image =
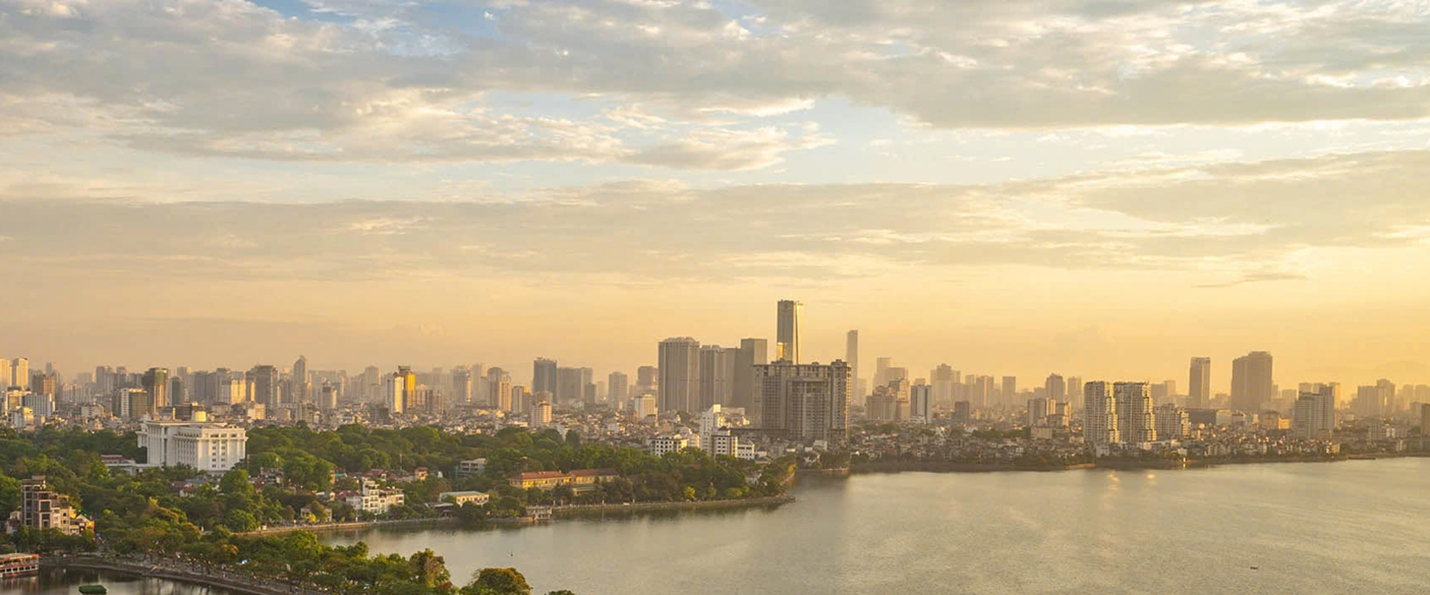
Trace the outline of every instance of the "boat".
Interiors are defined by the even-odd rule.
[[[102,585],[96,584],[79,585],[78,589],[81,594],[88,595],[103,595],[107,593],[107,588]]]
[[[31,553],[13,553],[11,554],[0,554],[0,579],[34,575],[39,573],[39,555]]]

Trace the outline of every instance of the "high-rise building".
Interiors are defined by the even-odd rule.
[[[699,402],[701,411],[708,410],[715,405],[730,406],[733,401],[734,377],[736,366],[738,350],[723,348],[717,345],[705,345],[700,348],[699,391]]]
[[[452,373],[453,405],[457,407],[465,407],[473,404],[472,383],[471,372],[469,368],[459,366],[454,368]]]
[[[822,440],[837,441],[847,439],[850,371],[846,363],[837,360],[829,365],[810,364],[803,365],[785,361],[756,366],[756,376],[762,386],[762,428],[768,433],[780,435],[792,440]]]
[[[1377,384],[1358,387],[1357,396],[1351,408],[1359,415],[1365,417],[1389,416],[1392,412],[1391,408],[1394,401],[1394,385],[1387,380],[1382,379]]]
[[[1045,382],[1045,391],[1044,396],[1048,399],[1055,401],[1062,401],[1066,399],[1066,383],[1064,377],[1055,373],[1048,376]]]
[[[560,406],[568,406],[582,400],[584,390],[583,375],[583,369],[576,367],[558,367],[557,372],[556,388],[555,392],[556,400],[554,404]]]
[[[533,393],[549,392],[556,396],[559,392],[557,387],[559,378],[558,365],[556,360],[544,358],[536,358],[533,364],[533,379],[531,389]]]
[[[1101,381],[1084,383],[1084,439],[1090,443],[1101,446],[1120,442],[1116,399],[1107,382]]]
[[[932,385],[917,385],[910,388],[910,420],[927,423],[932,421],[932,410],[931,406],[932,398]]]
[[[743,338],[736,356],[734,372],[733,402],[732,407],[744,408],[746,417],[758,424],[759,409],[758,404],[759,388],[756,384],[754,373],[754,366],[768,363],[768,353],[767,340],[759,338]]]
[[[893,357],[878,357],[876,360],[876,368],[873,380],[873,386],[879,386],[886,385],[888,381],[888,371],[893,365]]]
[[[1209,407],[1211,394],[1211,359],[1207,357],[1193,357],[1190,364],[1187,407],[1191,409],[1203,409]]]
[[[1231,400],[1230,408],[1253,413],[1262,410],[1277,398],[1273,374],[1273,359],[1270,353],[1259,351],[1234,359],[1233,364]]]
[[[1016,398],[1018,393],[1016,376],[1003,376],[1001,379],[1001,391],[1005,402],[1012,403]]]
[[[30,370],[28,358],[18,357],[10,360],[10,374],[8,379],[6,379],[8,388],[24,388],[28,386],[30,382]]]
[[[150,368],[142,375],[141,387],[150,394],[155,408],[171,407],[173,405],[170,401],[169,396],[168,370],[164,368]]]
[[[279,403],[278,389],[280,378],[279,371],[272,365],[256,365],[248,373],[248,379],[252,384],[251,400],[257,403],[262,404],[269,408],[276,407]]]
[[[319,406],[322,410],[331,411],[337,409],[338,399],[338,387],[330,383],[325,382],[322,386],[320,395]]]
[[[971,414],[972,409],[970,401],[958,401],[954,403],[953,420],[958,423],[969,423],[972,419]]]
[[[846,353],[845,360],[849,365],[851,372],[851,379],[850,384],[852,392],[852,397],[856,402],[864,396],[859,391],[860,384],[859,363],[859,334],[858,330],[849,330],[846,335]]]
[[[1083,382],[1081,377],[1072,376],[1067,378],[1066,385],[1066,403],[1073,403],[1077,402],[1079,396],[1083,395]]]
[[[1149,383],[1143,382],[1118,382],[1113,385],[1116,411],[1118,434],[1122,442],[1135,444],[1157,440],[1155,429],[1155,421]]]
[[[1292,430],[1295,436],[1305,439],[1330,440],[1336,427],[1335,398],[1334,389],[1328,384],[1319,384],[1308,388],[1312,390],[1299,392],[1299,398],[1293,403]]]
[[[293,401],[297,403],[309,403],[311,398],[311,388],[306,357],[301,355],[293,364],[292,373]]]
[[[608,388],[608,400],[614,403],[618,403],[629,397],[629,380],[627,374],[617,371],[613,371],[608,376],[607,386]]]
[[[1189,416],[1186,410],[1171,403],[1156,406],[1154,410],[1154,419],[1156,436],[1161,440],[1166,440],[1186,437],[1190,430]]]
[[[783,360],[798,364],[800,360],[800,332],[802,324],[803,303],[797,301],[787,300],[780,300],[777,305],[777,330],[776,361]]]
[[[1042,397],[1037,397],[1027,401],[1027,418],[1026,422],[1028,426],[1043,426],[1048,425],[1048,418],[1056,407],[1057,401]]]
[[[500,409],[503,405],[502,401],[506,399],[507,411],[511,411],[510,396],[512,389],[512,376],[503,369],[498,367],[492,367],[487,370],[486,377],[487,393],[490,397],[486,406],[492,408]],[[505,394],[506,398],[502,399]]]
[[[658,385],[657,390],[658,404],[660,411],[680,411],[693,412],[698,410],[699,400],[700,360],[700,343],[691,337],[667,338],[659,344],[658,361]]]
[[[944,407],[949,407],[954,401],[955,385],[960,382],[960,373],[946,363],[939,365],[930,372],[930,382],[932,389],[932,400],[934,404]]]
[[[640,366],[637,370],[637,377],[636,392],[638,395],[643,394],[648,394],[655,395],[658,391],[658,369],[654,366]]]

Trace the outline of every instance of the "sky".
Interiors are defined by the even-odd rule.
[[[1229,385],[1230,358],[1256,349],[1273,352],[1281,385],[1305,381],[1430,383],[1430,5],[1423,0],[970,0],[720,1],[642,0],[0,0],[0,309],[0,352],[79,371],[99,365],[242,368],[309,357],[313,369],[488,363],[529,378],[531,358],[544,356],[606,372],[655,363],[658,340],[681,335],[732,347],[744,336],[773,338],[776,299],[804,301],[806,359],[842,358],[845,330],[861,330],[864,362],[891,355],[919,376],[941,361],[967,373],[1017,375],[1028,385],[1055,371],[1088,379],[1176,379],[1184,390],[1190,356],[1212,356],[1217,390]]]

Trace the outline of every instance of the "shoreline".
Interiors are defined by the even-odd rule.
[[[846,475],[863,474],[916,472],[947,473],[1036,472],[1054,472],[1099,469],[1124,470],[1177,470],[1204,469],[1227,465],[1275,464],[1292,463],[1331,463],[1358,460],[1369,460],[1411,458],[1430,458],[1430,452],[1414,452],[1410,453],[1382,453],[1347,455],[1282,457],[1276,458],[1192,459],[1178,461],[1100,460],[1096,462],[1046,466],[1021,466],[1011,463],[969,463],[934,461],[904,461],[854,464],[847,469]],[[829,470],[818,470],[820,475],[830,475]]]
[[[223,569],[203,569],[178,565],[171,561],[146,562],[89,555],[75,556],[41,556],[41,570],[88,571],[135,576],[143,578],[154,578],[225,590],[246,595],[330,595],[280,583],[273,580],[246,576]]]
[[[754,498],[684,502],[645,502],[625,504],[571,505],[552,508],[552,518],[639,512],[733,509],[752,507],[778,506],[795,502],[796,497],[788,495]],[[382,528],[390,526],[401,527],[417,525],[448,525],[461,526],[459,519],[452,517],[365,521],[271,527],[234,535],[253,536],[279,534],[301,531],[310,531],[315,533],[335,531],[353,531]],[[545,521],[526,517],[489,519],[470,527],[488,526],[537,524]]]

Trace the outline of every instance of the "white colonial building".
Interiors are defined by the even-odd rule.
[[[138,435],[138,445],[147,449],[147,463],[151,466],[171,466],[186,465],[202,471],[224,472],[230,470],[246,457],[246,431],[242,428],[222,424],[173,421],[145,421]]]

